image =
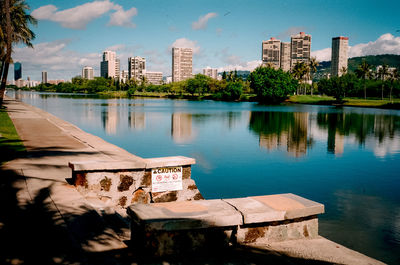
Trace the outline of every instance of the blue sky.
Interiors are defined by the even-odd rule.
[[[250,70],[260,64],[261,50],[261,42],[275,36],[283,41],[290,41],[290,35],[303,31],[312,35],[312,54],[320,60],[329,60],[330,54],[331,38],[337,36],[349,36],[350,57],[382,53],[400,54],[400,20],[398,16],[400,1],[369,1],[349,0],[324,1],[252,0],[244,1],[232,0],[228,1],[154,0],[101,0],[95,1],[73,0],[26,0],[31,8],[31,14],[39,19],[38,26],[33,29],[37,36],[34,42],[35,49],[17,46],[13,57],[15,61],[21,61],[24,79],[40,80],[40,71],[47,71],[50,79],[69,79],[80,74],[83,66],[92,66],[95,70],[95,76],[99,76],[99,68],[102,51],[108,49],[116,51],[121,61],[121,69],[127,70],[127,58],[131,56],[141,56],[147,58],[147,71],[162,71],[166,76],[171,74],[171,45],[194,47],[194,73],[200,72],[203,67],[212,67],[229,70],[233,69]]]

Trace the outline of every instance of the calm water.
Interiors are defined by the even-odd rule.
[[[197,164],[192,167],[192,175],[204,197],[208,199],[237,197],[283,193],[294,193],[324,204],[327,212],[320,216],[320,234],[332,240],[388,263],[400,264],[400,111],[359,108],[339,108],[324,106],[294,105],[282,106],[263,106],[253,103],[235,103],[157,99],[105,99],[80,96],[26,92],[16,92],[15,97],[49,112],[85,130],[144,158],[181,155],[196,158]]]

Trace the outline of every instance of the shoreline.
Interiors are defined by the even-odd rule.
[[[374,98],[367,99],[359,98],[344,98],[342,103],[338,103],[333,97],[317,95],[312,96],[310,95],[293,95],[280,104],[273,104],[271,105],[289,104],[295,104],[316,105],[340,107],[351,107],[372,108],[394,110],[400,110],[400,99],[396,98],[391,102],[387,99],[382,100]],[[93,95],[108,98],[124,98],[128,99],[137,98],[152,98],[175,99],[181,99],[197,101],[208,100],[227,102],[257,102],[255,94],[244,94],[243,99],[231,101],[215,99],[212,94],[199,95],[181,94],[174,94],[154,92],[137,92],[131,97],[127,96],[127,91],[116,91],[100,92],[92,94],[86,93],[69,93],[50,91],[22,90],[20,91],[29,91],[43,93],[72,94],[70,95]],[[272,104],[264,103],[258,103],[261,104],[270,105]]]

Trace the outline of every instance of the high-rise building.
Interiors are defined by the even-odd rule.
[[[291,57],[290,59],[291,44],[288,42],[281,42],[280,61],[280,68],[284,71],[290,71]]]
[[[125,70],[122,70],[121,73],[120,78],[121,82],[126,83],[127,79],[128,81],[129,75],[129,71]]]
[[[94,78],[94,71],[92,67],[86,66],[84,68],[83,66],[82,73],[82,78],[84,79],[93,80]]]
[[[348,37],[343,37],[342,36],[338,37],[332,38],[332,43],[331,64],[331,76],[340,76],[345,73],[343,70],[348,68]]]
[[[262,61],[263,65],[272,64],[272,66],[277,70],[280,66],[281,54],[280,56],[281,45],[281,41],[276,39],[272,37],[270,40],[262,42]]]
[[[176,82],[188,79],[192,77],[192,60],[193,52],[191,48],[181,48],[173,47],[172,50],[172,82]]]
[[[203,75],[205,75],[214,79],[218,79],[218,69],[216,68],[203,68]]]
[[[160,85],[162,84],[162,80],[163,76],[162,77],[162,72],[147,72],[147,70],[145,74],[147,82],[154,85]]]
[[[128,60],[128,78],[131,79],[135,79],[136,81],[140,81],[146,74],[146,59],[138,56],[134,56],[136,57],[129,57]]]
[[[21,79],[22,77],[22,67],[21,63],[17,62],[15,62],[14,65],[14,79],[15,81]]]
[[[48,83],[47,71],[46,73],[46,71],[42,71],[42,84]]]
[[[115,78],[120,78],[120,60],[121,59],[117,58],[115,60]]]
[[[103,60],[101,63],[100,67],[101,73],[99,74],[103,77],[108,78],[110,77],[113,78],[118,77],[116,74],[116,62],[117,58],[116,57],[116,53],[112,51],[104,51],[103,54]],[[119,66],[118,68],[118,73],[119,71]]]
[[[300,32],[299,34],[291,36],[291,69],[299,62],[303,62],[307,63],[310,61],[311,49],[311,35]]]

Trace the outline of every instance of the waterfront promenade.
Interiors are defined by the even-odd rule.
[[[24,262],[28,264],[47,264],[51,263],[72,264],[127,264],[148,263],[148,259],[139,258],[128,248],[129,226],[124,211],[108,207],[93,195],[93,199],[83,197],[68,180],[71,176],[71,170],[68,166],[69,161],[90,160],[112,161],[125,160],[141,160],[142,158],[135,156],[120,148],[81,130],[75,126],[37,108],[6,98],[5,106],[27,151],[25,155],[3,165],[1,169],[1,195],[3,204],[1,214],[1,262],[16,264]],[[223,255],[216,254],[194,260],[182,260],[188,264],[252,264],[276,263],[283,264],[327,264],[331,263],[354,264],[382,264],[377,261],[321,237],[314,240],[299,240],[276,243],[265,246],[255,246],[239,247]],[[161,264],[163,261],[150,261]]]

